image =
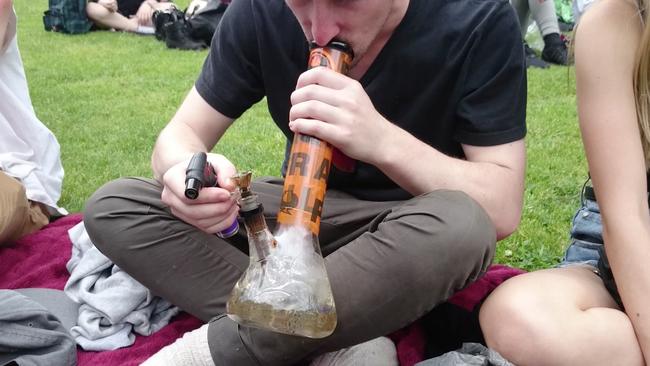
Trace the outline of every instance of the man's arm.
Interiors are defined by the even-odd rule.
[[[493,146],[478,146],[462,145],[467,160],[449,157],[419,140],[407,132],[386,121],[389,130],[384,133],[384,141],[377,144],[382,149],[376,149],[368,158],[376,166],[402,188],[415,196],[435,190],[442,189],[460,190],[466,193],[474,199],[485,209],[495,226],[498,240],[504,238],[516,230],[520,221],[523,201],[526,156],[524,139],[505,144]]]
[[[632,3],[603,1],[593,6],[582,18],[576,34],[575,58],[579,119],[587,159],[599,207],[602,214],[603,237],[608,258],[625,310],[633,326],[646,363],[650,362],[650,269],[650,214],[648,209],[646,176],[647,172],[638,125],[633,82],[636,58],[644,27],[639,20],[637,6]],[[596,41],[600,47],[593,47]]]
[[[154,147],[152,158],[152,166],[155,179],[161,181],[164,174],[174,165],[189,158],[193,153],[201,151],[209,152],[226,131],[233,121],[217,111],[206,102],[193,87],[170,122],[161,132]]]
[[[394,141],[379,158],[377,165],[387,176],[413,195],[417,195],[439,189],[450,189],[463,191],[477,201],[486,211],[495,225],[498,239],[505,238],[516,230],[520,220],[523,201],[525,166],[525,144],[523,139],[506,144],[484,147],[463,145],[466,160],[458,159],[447,156],[402,130],[397,132]]]
[[[174,215],[206,232],[213,233],[225,230],[236,218],[239,209],[230,196],[233,186],[229,179],[236,172],[233,164],[220,154],[208,154],[208,159],[216,170],[219,187],[201,189],[201,194],[197,200],[188,200],[184,194],[185,171],[190,158],[195,152],[209,152],[223,135],[234,120],[218,112],[207,103],[193,87],[176,114],[160,134],[155,145],[152,157],[152,167],[155,179],[163,185],[161,200],[169,206]]]
[[[487,211],[497,230],[497,238],[504,238],[515,230],[520,220],[523,197],[525,166],[525,145],[523,139],[507,144],[485,147],[463,145],[466,160],[448,157],[387,120],[375,108],[359,82],[325,68],[314,68],[304,73],[299,77],[297,89],[291,96],[293,106],[290,112],[290,127],[293,131],[315,136],[329,142],[351,157],[376,166],[395,182],[414,196],[439,189],[463,190],[479,203]]]

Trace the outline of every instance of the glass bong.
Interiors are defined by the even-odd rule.
[[[313,338],[322,338],[331,334],[336,327],[337,319],[334,300],[318,240],[320,220],[334,148],[328,143],[307,135],[295,134],[289,159],[275,235],[271,234],[264,219],[262,206],[257,197],[249,188],[250,174],[233,177],[240,191],[240,214],[244,221],[248,236],[250,261],[246,271],[235,285],[227,303],[227,313],[230,318],[243,325],[271,330],[276,332]],[[350,46],[336,40],[325,47],[312,46],[307,67],[323,66],[347,74],[353,56]]]

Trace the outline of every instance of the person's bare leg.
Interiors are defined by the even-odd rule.
[[[632,326],[626,314],[620,310],[605,288],[600,278],[586,265],[533,272],[512,278],[497,288],[484,303],[480,312],[480,323],[488,346],[494,349],[511,362],[519,366],[540,365],[644,365],[643,357]]]
[[[101,5],[96,3],[91,2],[87,4],[86,9],[87,17],[100,27],[107,28],[112,28],[118,30],[133,32],[137,32],[138,22],[136,18],[128,18],[117,12],[113,12]]]

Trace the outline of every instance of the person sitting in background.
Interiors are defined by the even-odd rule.
[[[544,43],[544,47],[541,54],[542,60],[539,60],[533,50],[526,43],[525,46],[527,66],[531,66],[544,68],[548,67],[547,62],[559,65],[567,65],[569,62],[567,47],[560,34],[559,24],[557,18],[554,1],[548,0],[510,0],[518,15],[521,28],[522,37],[525,37],[531,16],[536,23],[543,38]]]
[[[86,9],[87,17],[100,27],[142,34],[154,34],[155,30],[153,26],[153,15],[154,11],[167,9],[175,4],[167,0],[97,0],[88,2]]]
[[[586,185],[583,191],[582,206],[573,218],[572,242],[560,267],[525,274],[509,280],[495,290],[485,302],[480,313],[481,327],[488,345],[517,365],[622,365],[631,366],[648,364],[650,360],[650,217],[648,198],[648,168],[650,161],[650,37],[647,0],[628,1],[599,0],[584,13],[576,28],[575,52],[576,90],[581,131],[593,187]]]
[[[56,205],[60,196],[64,173],[60,159],[60,147],[54,135],[36,116],[30,98],[25,74],[17,43],[16,28],[16,17],[11,0],[0,0],[0,132],[0,198],[0,245],[7,244],[39,229],[47,224],[52,216],[67,213]]]

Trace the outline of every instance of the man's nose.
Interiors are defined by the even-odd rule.
[[[340,30],[337,22],[336,13],[333,9],[331,9],[327,1],[314,1],[314,6],[312,9],[311,33],[317,45],[321,46],[325,46],[339,34]]]

